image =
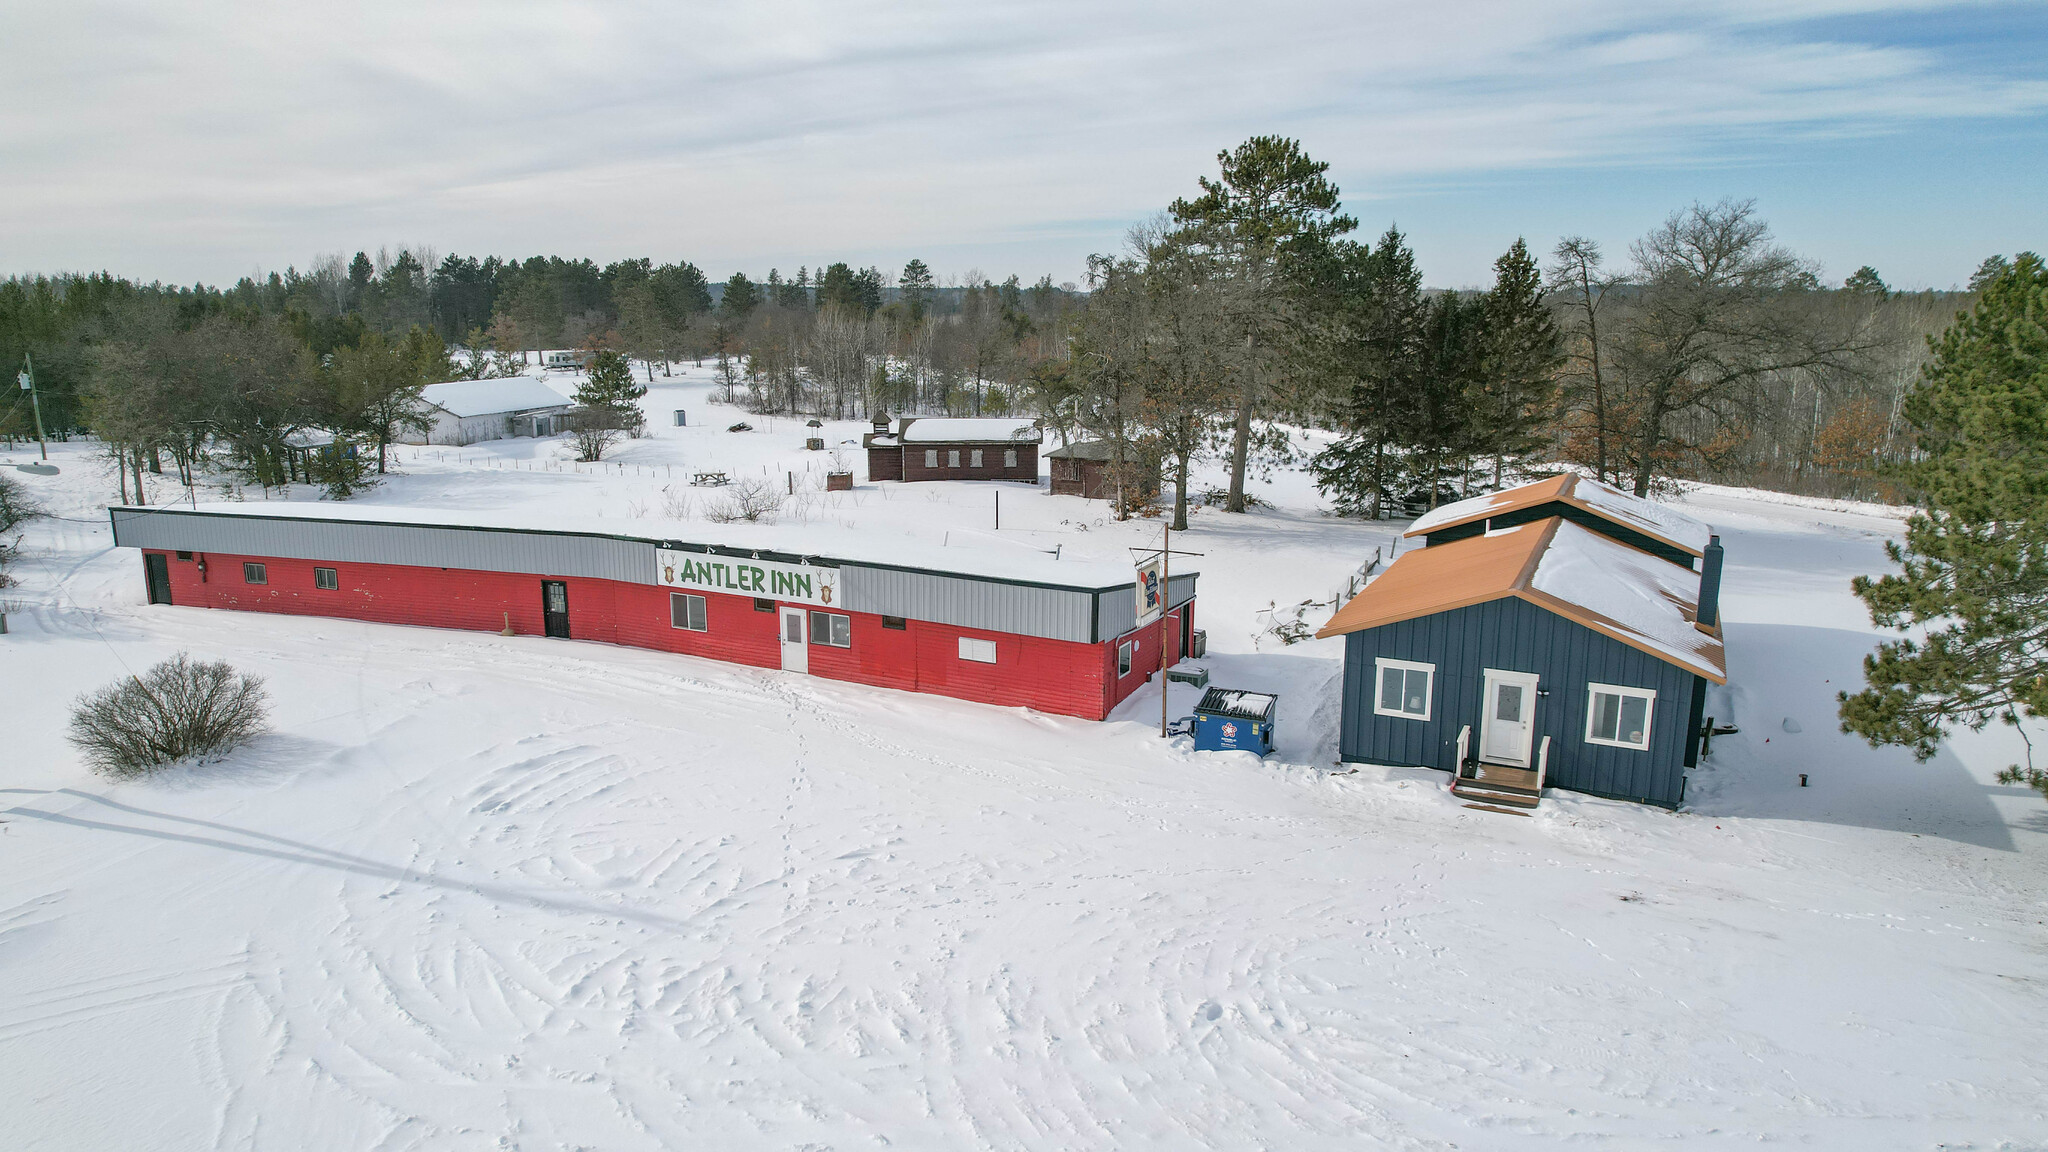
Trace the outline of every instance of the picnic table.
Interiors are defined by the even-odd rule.
[[[724,472],[702,472],[694,473],[691,480],[692,486],[706,486],[713,487],[730,485],[731,481],[728,475]]]

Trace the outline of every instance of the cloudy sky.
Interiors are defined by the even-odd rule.
[[[1116,248],[1126,227],[1192,190],[1219,150],[1256,133],[1289,134],[1325,161],[1367,234],[1396,222],[1410,234],[1432,285],[1476,284],[1517,234],[1547,248],[1562,233],[1590,234],[1619,256],[1630,239],[1687,201],[1753,196],[1781,238],[1838,278],[1869,262],[1896,285],[1948,287],[1986,256],[2048,243],[2048,4],[1881,0],[1350,0],[1346,2],[669,2],[144,3],[137,0],[0,0],[9,49],[0,80],[0,273],[107,268],[148,279],[224,281],[332,252],[420,243],[447,252],[691,259],[716,276],[840,260],[894,269],[918,255],[942,274],[1077,278],[1086,253]]]

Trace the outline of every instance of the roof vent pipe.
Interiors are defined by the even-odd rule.
[[[1710,540],[1704,552],[1696,622],[1703,628],[1712,628],[1718,625],[1718,601],[1722,580],[1724,554],[1719,535],[1710,535]]]

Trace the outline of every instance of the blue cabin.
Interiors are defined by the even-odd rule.
[[[1574,477],[1579,496],[1598,488],[1573,517],[1559,515],[1490,525],[1440,541],[1425,517],[1410,531],[1432,542],[1404,555],[1339,611],[1317,636],[1346,636],[1339,753],[1347,761],[1451,770],[1454,790],[1483,805],[1532,809],[1549,786],[1674,808],[1684,799],[1686,770],[1697,765],[1707,685],[1727,683],[1718,616],[1722,550],[1704,524],[1604,485]],[[1558,503],[1555,480],[1438,509],[1454,530],[1472,522],[1461,505],[1482,504],[1511,518],[1520,507]],[[1603,504],[1633,514],[1620,523],[1598,513]],[[1641,546],[1647,524],[1660,547]]]

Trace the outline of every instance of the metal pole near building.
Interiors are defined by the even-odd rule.
[[[32,357],[26,350],[24,356],[25,369],[17,376],[21,388],[30,392],[42,461],[47,462],[48,456],[43,424],[40,416],[39,397],[34,385]]]
[[[1169,521],[1163,524],[1162,572],[1159,671],[1161,687],[1161,735],[1163,740],[1168,734],[1168,689],[1166,647],[1168,634],[1167,627],[1171,611],[1170,577],[1171,535],[1171,526]]]

